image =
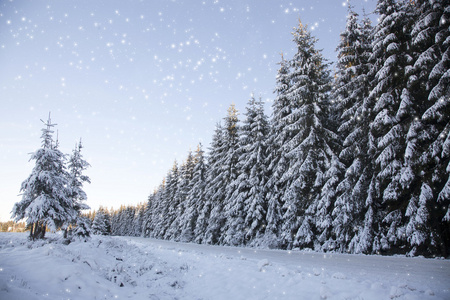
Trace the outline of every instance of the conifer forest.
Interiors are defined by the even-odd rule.
[[[306,24],[299,23],[292,35],[297,51],[292,58],[282,56],[279,65],[271,116],[266,116],[263,101],[251,97],[244,112],[240,113],[232,104],[222,122],[218,123],[206,155],[201,145],[180,164],[175,163],[161,183],[149,197],[146,206],[127,207],[111,213],[111,234],[134,235],[187,242],[221,245],[252,246],[287,249],[306,249],[351,253],[446,256],[450,254],[450,54],[449,46],[450,5],[448,1],[406,1],[380,0],[377,5],[378,25],[372,26],[368,18],[359,16],[349,8],[346,27],[337,46],[338,61],[332,74]]]
[[[324,252],[379,254],[399,254],[449,257],[450,251],[450,0],[379,0],[376,9],[378,23],[374,26],[366,16],[358,16],[349,5],[346,26],[336,50],[338,59],[333,67],[324,58],[308,26],[300,21],[291,34],[296,51],[292,57],[281,56],[274,85],[274,98],[269,116],[263,101],[256,96],[250,98],[244,111],[238,111],[234,104],[230,105],[226,116],[217,124],[208,149],[201,144],[181,162],[175,162],[159,186],[149,195],[147,203],[112,211],[101,208],[92,216],[92,232],[97,234],[130,235],[204,244],[289,249],[311,249]],[[52,226],[57,227],[64,223],[65,214],[75,220],[84,206],[85,195],[81,193],[73,196],[79,205],[70,212],[63,206]],[[36,230],[38,235],[40,223],[36,218]],[[17,214],[21,217],[20,206],[16,205]]]

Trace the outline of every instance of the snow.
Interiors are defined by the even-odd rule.
[[[343,254],[327,254],[314,252],[270,250],[178,243],[147,238],[95,236],[88,242],[75,242],[65,246],[57,241],[57,235],[49,235],[49,240],[32,243],[27,240],[27,234],[13,233],[0,233],[0,299],[26,300],[43,299],[366,299],[450,299],[450,260],[396,256],[390,257]]]

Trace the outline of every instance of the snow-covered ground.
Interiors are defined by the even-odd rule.
[[[25,234],[0,233],[0,300],[37,299],[235,299],[426,299],[450,299],[450,261],[438,259],[332,254],[294,251],[262,250],[177,243],[143,238],[94,236],[88,243],[78,242],[65,245],[54,242],[28,242]]]

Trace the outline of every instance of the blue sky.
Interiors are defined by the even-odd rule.
[[[88,195],[88,204],[95,209],[100,205],[110,207],[145,202],[151,191],[158,186],[175,160],[182,162],[190,148],[194,151],[200,141],[206,151],[216,124],[226,115],[226,110],[233,101],[239,111],[244,112],[246,103],[252,93],[266,101],[269,115],[277,69],[281,51],[288,59],[295,52],[291,34],[299,19],[308,25],[327,59],[334,61],[340,32],[344,29],[348,2],[336,0],[285,1],[281,0],[212,0],[86,1],[37,1],[2,1],[0,7],[0,141],[0,221],[8,221],[13,204],[20,200],[19,193],[21,183],[31,172],[34,162],[29,162],[29,154],[40,147],[41,119],[46,120],[50,110],[59,133],[60,149],[69,154],[81,136],[84,145],[83,154],[92,166],[86,173],[93,182],[84,189]],[[351,3],[361,15],[363,6],[368,14],[375,9],[376,0],[356,0]]]

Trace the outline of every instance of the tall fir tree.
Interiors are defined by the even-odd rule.
[[[266,196],[267,200],[266,228],[263,239],[266,246],[270,248],[276,248],[284,246],[280,238],[282,221],[281,217],[282,205],[282,197],[286,187],[286,183],[280,180],[287,169],[288,161],[285,154],[281,149],[282,145],[291,139],[290,131],[284,129],[290,124],[289,116],[296,107],[287,99],[286,94],[291,85],[289,77],[290,68],[289,63],[282,54],[280,65],[276,79],[276,85],[275,92],[277,96],[274,100],[272,107],[273,112],[270,121],[270,130],[268,138],[268,145],[266,163],[269,177],[265,189],[268,191]]]
[[[328,95],[330,88],[330,78],[326,63],[320,51],[315,48],[317,40],[311,35],[306,26],[299,22],[298,28],[294,28],[294,41],[297,48],[297,52],[290,62],[290,68],[287,78],[291,85],[285,93],[285,97],[293,109],[285,118],[289,123],[282,129],[287,139],[281,146],[281,151],[287,159],[288,167],[279,180],[286,188],[282,196],[283,208],[283,222],[281,236],[287,248],[298,247],[311,247],[316,246],[315,229],[315,208],[320,200],[320,190],[326,179],[326,171],[331,165],[332,156],[334,155],[333,148],[330,144],[331,140],[336,138],[335,134],[327,128],[328,123],[327,114],[330,110]]]
[[[363,229],[360,233],[358,251],[367,252],[389,251],[390,247],[399,247],[405,243],[406,238],[403,217],[407,202],[407,192],[404,174],[408,173],[408,166],[402,165],[405,151],[405,139],[409,125],[415,112],[408,92],[406,88],[406,78],[405,71],[413,62],[409,50],[409,35],[411,23],[411,12],[404,9],[403,3],[392,0],[379,0],[376,7],[376,12],[380,15],[379,22],[373,32],[373,50],[370,60],[372,65],[371,74],[373,78],[371,85],[371,90],[367,99],[372,105],[372,114],[370,118],[370,123],[369,146],[370,159],[373,163],[373,172],[365,205],[366,212]]]
[[[408,219],[407,223],[406,232],[411,254],[422,254],[439,253],[444,256],[448,256],[450,244],[450,216],[449,212],[450,196],[449,158],[450,150],[449,134],[450,128],[450,88],[450,56],[449,43],[450,1],[430,1],[420,0],[410,4],[411,9],[415,12],[414,24],[411,33],[411,50],[415,59],[414,64],[408,71],[408,90],[413,101],[418,108],[416,114],[408,132],[405,156],[405,161],[411,168],[415,181],[411,186],[416,187],[410,191],[410,198],[406,213]]]
[[[21,188],[22,196],[22,200],[16,203],[13,208],[12,215],[16,222],[26,217],[26,222],[30,229],[30,238],[34,240],[44,238],[46,230],[56,231],[59,228],[69,223],[76,217],[77,213],[74,202],[71,196],[72,192],[70,187],[69,176],[65,166],[66,156],[58,149],[57,144],[53,139],[53,127],[57,124],[51,124],[50,113],[47,122],[43,122],[45,126],[42,130],[42,147],[31,154],[31,160],[35,160],[36,162],[31,174],[22,184]]]
[[[224,243],[230,245],[240,245],[248,243],[257,237],[261,238],[265,228],[265,221],[267,206],[265,202],[265,197],[264,188],[267,181],[267,173],[265,165],[266,155],[266,144],[265,140],[268,133],[268,123],[267,118],[264,114],[264,109],[262,101],[257,102],[253,96],[247,106],[246,119],[240,129],[240,143],[237,151],[238,157],[237,165],[236,165],[238,176],[231,184],[228,190],[227,197],[227,203],[225,210],[227,215],[226,230],[224,239]]]
[[[189,151],[188,156],[186,160],[181,166],[179,170],[179,179],[176,192],[174,196],[173,204],[175,209],[175,216],[173,220],[169,226],[168,232],[169,238],[178,241],[180,238],[181,232],[183,225],[183,216],[188,208],[187,207],[187,196],[189,192],[190,185],[190,181],[192,180],[194,165],[194,158],[191,151]]]
[[[222,207],[215,207],[218,205],[223,205],[217,201],[221,199],[215,198],[216,194],[215,186],[213,183],[216,177],[218,177],[221,171],[221,162],[223,159],[224,153],[223,149],[224,139],[224,135],[223,128],[219,122],[216,126],[214,134],[212,138],[211,144],[207,161],[207,166],[205,175],[206,179],[205,189],[204,193],[205,197],[205,201],[200,209],[195,228],[195,241],[198,243],[213,243],[212,236],[213,232],[217,236],[216,232],[221,228],[216,224],[212,224],[209,222],[213,208],[217,210]]]
[[[265,188],[268,180],[267,159],[267,138],[270,129],[268,119],[264,112],[264,104],[261,98],[256,102],[254,98],[250,102],[246,112],[247,119],[243,127],[247,132],[246,137],[241,144],[245,152],[241,154],[240,160],[242,163],[240,173],[248,173],[247,179],[250,187],[245,203],[244,211],[246,212],[244,223],[246,240],[250,241],[250,245],[267,245],[263,238],[266,229],[267,201],[267,192]]]
[[[340,116],[338,132],[342,141],[342,149],[339,154],[339,161],[344,164],[345,169],[344,176],[336,188],[337,196],[332,213],[332,235],[325,248],[336,249],[340,251],[355,252],[358,241],[358,232],[362,230],[364,201],[367,197],[368,181],[371,177],[371,163],[368,155],[370,111],[365,109],[364,102],[369,93],[369,81],[368,74],[370,69],[369,60],[371,49],[371,34],[372,28],[370,20],[366,17],[359,23],[358,16],[349,4],[346,28],[341,34],[341,40],[337,48],[338,55],[337,68],[332,95],[332,99],[337,102],[337,110]]]
[[[217,152],[210,154],[217,154],[213,159],[215,164],[210,164],[210,176],[208,179],[208,197],[211,197],[211,212],[208,226],[206,232],[206,242],[210,244],[216,244],[221,243],[224,236],[223,232],[226,231],[225,222],[226,211],[224,210],[227,196],[230,185],[238,176],[236,167],[237,161],[238,137],[238,113],[233,103],[228,109],[228,113],[225,119],[225,126],[223,130],[223,142]]]
[[[76,144],[69,159],[68,164],[69,181],[69,185],[71,189],[71,196],[74,206],[74,208],[77,212],[76,218],[70,222],[74,225],[81,226],[76,231],[76,235],[84,237],[89,237],[89,228],[86,223],[82,216],[82,210],[86,210],[91,208],[84,202],[87,200],[87,196],[83,189],[83,183],[91,183],[90,178],[82,173],[91,165],[82,157],[81,150],[83,148],[81,140]]]
[[[204,156],[204,152],[201,144],[199,144],[195,154],[193,172],[186,199],[186,209],[181,222],[182,226],[181,241],[186,242],[194,241],[195,237],[196,224],[201,210],[205,202],[205,184],[206,166]]]

